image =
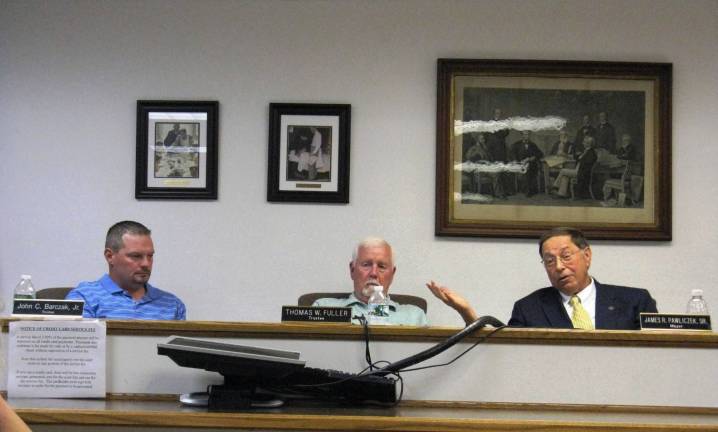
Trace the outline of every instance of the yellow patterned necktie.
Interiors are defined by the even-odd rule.
[[[573,295],[569,301],[573,309],[571,320],[574,328],[577,328],[589,330],[594,329],[592,321],[588,313],[581,304],[580,300],[577,295]]]

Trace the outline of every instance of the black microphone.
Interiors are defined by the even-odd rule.
[[[371,375],[375,375],[384,376],[401,370],[431,358],[441,353],[478,329],[488,325],[498,328],[506,326],[502,322],[494,317],[487,315],[483,316],[467,326],[459,332],[438,344],[414,355],[390,364],[380,369],[370,372]]]

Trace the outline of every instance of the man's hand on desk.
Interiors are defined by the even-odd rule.
[[[429,281],[426,285],[435,297],[439,299],[447,305],[456,310],[464,320],[467,325],[477,320],[478,316],[467,300],[447,287],[439,285],[433,281]]]

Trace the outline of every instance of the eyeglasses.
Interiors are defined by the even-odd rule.
[[[369,261],[367,262],[361,262],[358,264],[360,268],[364,271],[369,272],[374,268],[375,263]],[[377,268],[377,272],[382,274],[390,270],[391,268],[388,264],[381,262],[377,263],[376,264]]]
[[[552,267],[556,264],[559,259],[562,264],[568,264],[573,261],[576,254],[584,250],[585,249],[579,249],[572,252],[564,251],[558,256],[549,255],[545,255],[541,261],[544,266],[548,268]]]

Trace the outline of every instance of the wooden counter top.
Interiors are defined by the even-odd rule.
[[[184,407],[173,397],[137,397],[127,395],[118,399],[111,397],[105,400],[51,399],[10,399],[9,403],[28,424],[93,425],[139,427],[233,428],[281,430],[371,430],[394,431],[572,431],[579,430],[602,431],[718,431],[718,410],[658,407],[640,407],[475,403],[428,402],[405,402],[394,408],[366,407],[329,407],[324,404],[289,402],[284,408],[230,412],[208,412],[204,409]]]

